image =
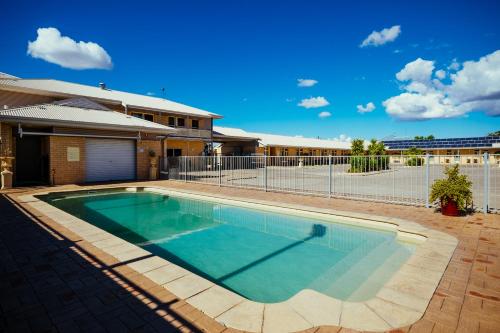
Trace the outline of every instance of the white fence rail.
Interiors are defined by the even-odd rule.
[[[163,165],[169,179],[190,182],[196,182],[215,185],[257,189],[268,191],[286,192],[333,197],[368,200],[430,207],[434,205],[428,201],[431,186],[434,181],[444,177],[444,167],[459,163],[461,173],[466,174],[473,183],[473,208],[480,211],[500,212],[500,155],[491,155],[485,154],[453,156],[447,155],[397,156],[392,155],[372,156],[187,156],[165,158]]]

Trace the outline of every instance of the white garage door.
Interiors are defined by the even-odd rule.
[[[135,140],[99,139],[86,139],[86,181],[89,182],[118,180],[130,180],[135,179],[136,171],[136,159]]]

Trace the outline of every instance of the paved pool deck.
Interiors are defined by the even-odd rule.
[[[39,192],[86,189],[92,186],[71,185],[36,189],[28,188],[9,190],[0,200],[0,331],[14,332],[89,331],[156,331],[160,332],[185,331],[233,332],[138,272],[120,263],[113,257],[24,203],[18,198]],[[279,203],[378,215],[415,221],[426,227],[450,234],[460,241],[422,318],[413,325],[396,330],[403,332],[500,332],[500,215],[475,214],[457,218],[444,217],[432,210],[423,208],[285,194],[166,181],[157,182],[113,184],[113,186],[154,186],[241,198],[256,199]],[[353,331],[336,326],[325,326],[306,330],[310,332],[348,332]]]

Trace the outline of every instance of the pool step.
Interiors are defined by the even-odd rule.
[[[325,292],[325,286],[332,285],[341,277],[351,270],[353,266],[356,266],[358,262],[362,260],[366,255],[366,250],[363,246],[359,246],[351,251],[343,258],[313,281],[309,286],[309,288],[316,290]],[[388,241],[381,241],[378,245],[371,250],[370,253],[374,251],[377,248],[384,245]]]
[[[394,274],[408,259],[411,254],[410,252],[397,251],[391,256],[370,275],[348,298],[349,301],[363,301],[367,299],[367,295],[371,295],[374,290],[379,290]]]
[[[394,254],[400,251],[400,245],[390,240],[388,240],[375,247],[368,253],[362,253],[361,257],[353,263],[352,261],[350,263],[343,263],[343,266],[348,264],[347,270],[345,268],[329,273],[337,273],[337,276],[330,276],[329,287],[323,290],[324,293],[343,299],[349,298],[354,292],[358,291],[361,285],[365,284],[368,279],[373,275],[375,271],[389,261]],[[371,285],[373,286],[376,280],[376,276],[374,276]],[[366,284],[367,288],[370,284]]]

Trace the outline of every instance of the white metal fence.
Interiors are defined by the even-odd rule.
[[[356,199],[424,206],[434,206],[428,200],[431,186],[434,180],[443,178],[445,167],[459,163],[461,173],[466,174],[473,183],[473,208],[481,211],[500,212],[500,155],[485,155],[463,155],[457,156],[443,155],[401,156],[390,155],[374,156],[186,156],[166,158],[163,164],[169,179],[190,182],[196,182],[215,185],[257,189],[268,191],[287,192],[333,197]]]

